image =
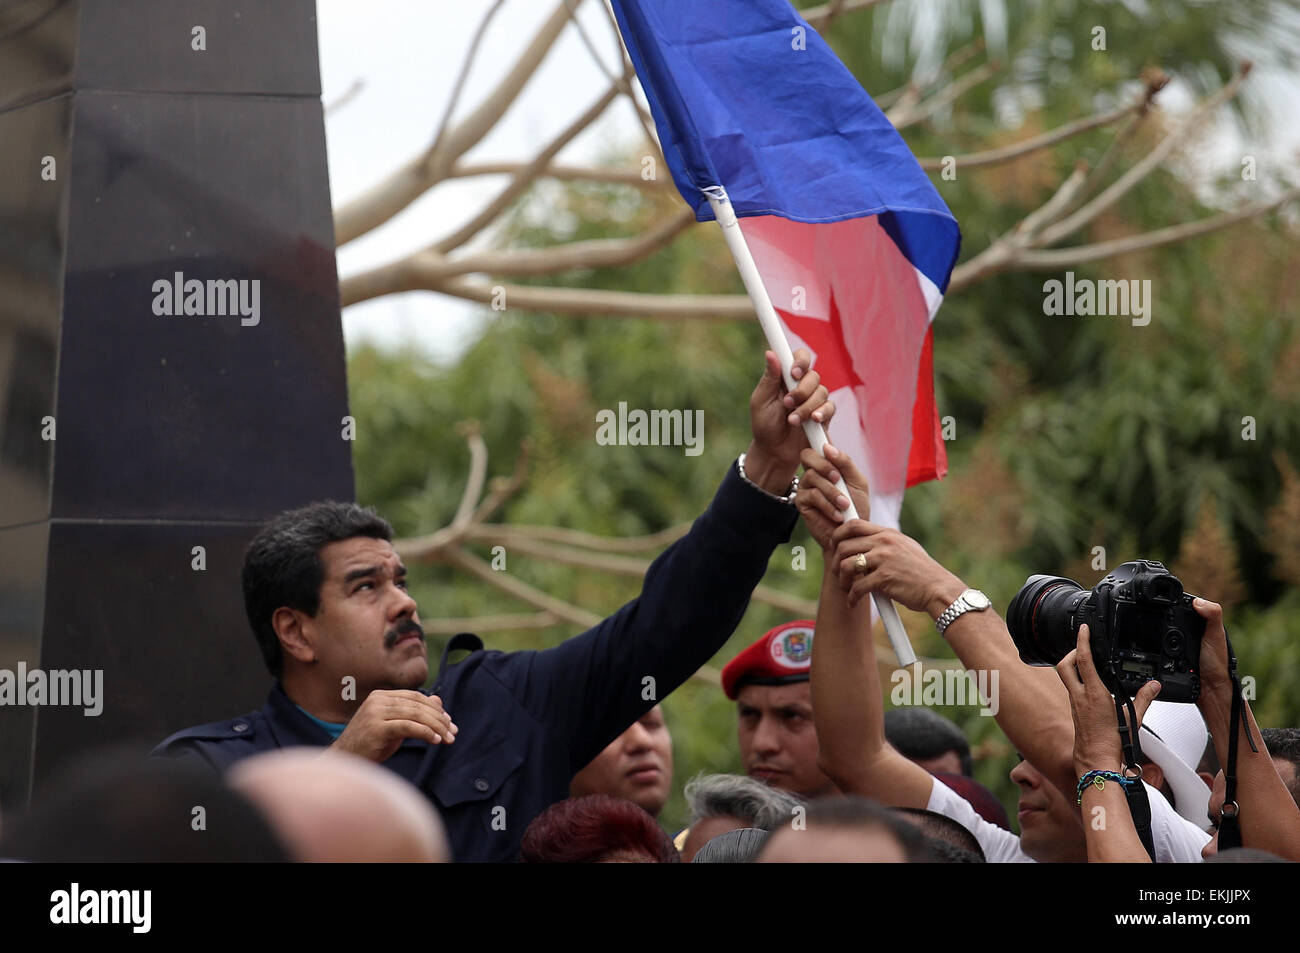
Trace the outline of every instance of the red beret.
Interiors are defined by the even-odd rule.
[[[810,671],[814,620],[797,620],[773,628],[756,642],[744,650],[725,666],[722,672],[722,688],[729,699],[736,699],[739,689],[748,684],[777,685],[808,680]]]

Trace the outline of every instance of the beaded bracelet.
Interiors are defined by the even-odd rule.
[[[1111,780],[1127,788],[1138,780],[1126,778],[1121,774],[1108,770],[1092,770],[1082,776],[1078,783],[1078,801],[1081,805],[1083,794],[1089,785],[1095,786],[1099,790],[1104,790],[1106,780]]]

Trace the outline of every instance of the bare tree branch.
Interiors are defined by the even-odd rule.
[[[817,601],[796,596],[792,594],[782,592],[765,585],[760,585],[755,588],[752,596],[754,600],[768,604],[801,617],[814,618],[817,612]]]
[[[494,571],[488,563],[479,557],[460,548],[449,548],[439,554],[442,559],[502,591],[516,598],[553,614],[563,620],[579,626],[584,629],[591,628],[602,620],[597,615],[563,600],[551,596],[522,581],[510,573]]]
[[[525,437],[521,442],[514,472],[509,478],[496,478],[491,482],[489,492],[476,509],[471,520],[471,526],[480,523],[495,514],[498,509],[522,487],[531,457],[533,445],[531,437]]]
[[[447,128],[458,104],[465,83],[482,41],[492,20],[503,5],[506,0],[495,0],[492,6],[483,17],[472,39],[436,133],[428,154],[436,154],[444,139]]]
[[[474,273],[521,276],[538,276],[570,271],[624,265],[643,259],[668,244],[695,221],[693,210],[683,207],[642,235],[621,239],[598,239],[568,243],[544,248],[479,252],[448,261],[441,274],[448,277]]]
[[[926,99],[914,105],[903,100],[886,114],[897,130],[901,130],[921,123],[974,87],[995,75],[1000,68],[1000,64],[996,62],[989,62],[970,70],[954,80],[947,86]]]
[[[636,96],[629,78],[624,85],[623,89],[641,125],[649,147],[659,162],[663,161],[662,152],[653,118],[648,109],[643,106]],[[625,76],[630,77],[636,74],[618,25],[617,20],[610,3],[607,1],[603,4],[616,46],[621,52]]]
[[[833,20],[836,16],[881,5],[889,0],[833,0],[800,12],[806,22],[820,31],[824,30]]]
[[[1300,197],[1300,188],[1292,189],[1275,199],[1200,220],[1113,240],[1068,248],[1048,250],[1028,250],[1019,255],[1016,262],[1019,267],[1037,270],[1051,270],[1179,242],[1210,233],[1265,214]]]
[[[543,172],[558,152],[589,126],[614,100],[619,94],[617,86],[613,86],[598,100],[557,136],[531,161],[518,169],[512,180],[502,192],[470,220],[450,235],[436,242],[432,247],[438,252],[445,253],[459,247],[472,238],[504,212]]]
[[[1031,240],[1045,227],[1059,217],[1074,199],[1087,181],[1089,168],[1086,162],[1079,161],[1071,174],[1062,184],[1048,201],[1025,217],[1014,229],[1014,234],[1023,237],[1026,242]]]
[[[1144,108],[1145,100],[1070,122],[1042,134],[1004,147],[953,157],[957,168],[971,168],[1002,163],[1045,148],[1100,126],[1104,126]],[[922,168],[931,171],[942,169],[944,165],[944,157],[919,159]]]
[[[466,537],[478,541],[492,540],[510,546],[519,540],[554,543],[606,553],[636,553],[648,550],[660,550],[685,535],[690,529],[691,523],[683,523],[656,533],[638,537],[607,537],[559,527],[510,524],[490,524],[472,527]]]
[[[588,181],[597,183],[626,185],[647,191],[660,192],[674,188],[670,179],[656,177],[647,180],[638,169],[620,169],[553,164],[546,167],[537,177],[547,177],[565,181]],[[448,179],[483,175],[516,174],[530,164],[520,162],[498,162],[456,166],[447,174]]]
[[[754,318],[752,305],[747,295],[706,295],[641,293],[579,288],[542,287],[511,284],[491,284],[463,279],[421,285],[417,277],[408,287],[392,290],[414,290],[422,287],[490,305],[500,293],[505,307],[534,311],[565,312],[576,314],[603,314],[644,317],[672,321],[691,320],[724,321]]]
[[[1102,182],[1123,149],[1150,113],[1154,98],[1170,81],[1170,77],[1157,67],[1149,67],[1143,70],[1142,78],[1146,86],[1146,102],[1123,126],[1111,142],[1079,192],[1075,201],[1079,201],[1091,194],[1096,185]]]
[[[450,524],[452,528],[460,529],[467,525],[474,514],[474,510],[482,492],[486,474],[488,451],[477,422],[467,422],[458,426],[458,430],[466,436],[471,456],[470,471],[457,511]]]
[[[454,548],[444,553],[444,558],[452,564],[498,589],[522,601],[535,606],[563,621],[567,621],[584,629],[591,628],[601,621],[600,617],[562,600],[555,598],[504,572],[496,572],[482,559],[462,549]],[[708,666],[702,666],[691,678],[712,685],[720,684],[720,671]]]
[[[365,87],[365,81],[361,78],[356,78],[343,93],[330,103],[326,104],[323,108],[324,115],[329,116],[353,100]]]
[[[458,124],[448,130],[436,153],[430,149],[406,163],[387,178],[335,212],[336,246],[341,246],[391,219],[444,177],[446,170],[492,128],[518,96],[569,21],[568,4],[561,0],[539,32],[535,35],[510,71],[478,108]]]
[[[898,103],[905,95],[914,106],[925,90],[935,85],[942,76],[948,75],[986,48],[983,38],[978,38],[949,54],[941,65],[925,78],[920,80],[914,79],[898,88],[875,97],[876,104],[883,110],[887,110]]]
[[[1028,215],[1016,226],[969,260],[954,268],[948,286],[949,293],[963,289],[981,278],[1004,269],[1027,247],[1033,243],[1039,230],[1060,215],[1086,181],[1087,165],[1081,161],[1048,201]]]
[[[624,239],[600,239],[536,249],[486,251],[450,259],[429,248],[399,261],[346,278],[339,285],[344,306],[381,295],[420,288],[456,294],[448,282],[464,274],[483,273],[502,275],[537,276],[575,270],[629,264],[648,256],[667,244],[694,222],[693,212],[686,207],[641,235]],[[484,302],[492,301],[492,291],[489,286]]]
[[[548,542],[542,542],[515,537],[511,543],[504,543],[504,538],[490,533],[493,527],[489,524],[481,527],[475,535],[486,542],[497,542],[505,544],[508,551],[541,558],[547,561],[635,577],[643,576],[649,567],[651,560],[643,557],[627,556],[604,553],[593,553]]]
[[[1164,161],[1177,145],[1183,143],[1212,110],[1237,94],[1251,67],[1249,63],[1245,63],[1229,83],[1200,104],[1180,126],[1165,137],[1156,147],[1122,175],[1119,179],[1076,212],[1042,232],[1040,245],[1052,245],[1085,225],[1117,201]]]
[[[471,474],[457,514],[452,523],[430,534],[392,541],[393,548],[403,559],[413,561],[427,561],[463,540],[474,526],[490,516],[522,486],[532,443],[526,440],[521,446],[514,475],[508,480],[494,479],[488,496],[474,508],[468,519],[457,522],[468,500],[471,506],[477,501],[477,495],[470,496],[468,491],[476,482],[481,490],[482,478],[475,478],[473,456],[475,449],[471,443]],[[482,445],[482,467],[486,471],[486,446]]]

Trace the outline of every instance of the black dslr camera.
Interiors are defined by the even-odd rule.
[[[1181,582],[1157,561],[1140,559],[1119,565],[1089,592],[1070,579],[1034,574],[1010,603],[1006,624],[1024,662],[1031,665],[1055,665],[1076,647],[1080,624],[1089,625],[1091,650],[1097,670],[1108,687],[1133,696],[1146,681],[1157,678],[1161,683],[1160,700],[1175,702],[1195,702],[1200,692],[1199,655],[1206,622],[1192,607],[1193,596],[1184,592]]]

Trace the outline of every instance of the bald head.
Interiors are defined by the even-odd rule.
[[[443,826],[435,810],[417,789],[390,771],[364,759],[349,754],[302,748],[267,752],[238,762],[227,775],[228,784],[248,797],[265,814],[294,857],[302,862],[447,862],[451,859]]]

